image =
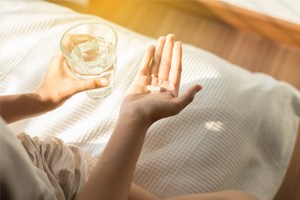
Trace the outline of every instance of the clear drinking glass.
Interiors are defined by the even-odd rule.
[[[81,24],[71,27],[63,36],[60,43],[61,50],[69,64],[71,70],[75,76],[81,79],[100,78],[106,77],[109,81],[109,86],[103,88],[90,90],[86,92],[89,97],[96,98],[101,98],[105,97],[111,93],[114,74],[117,60],[116,53],[117,40],[118,40],[116,32],[109,26],[104,24],[94,23],[84,23],[86,24]]]

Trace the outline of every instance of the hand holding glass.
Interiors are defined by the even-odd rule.
[[[117,61],[116,54],[117,37],[116,33],[112,28],[108,26],[103,24],[94,23],[84,24],[77,25],[69,29],[64,35],[61,40],[61,50],[64,55],[70,66],[70,69],[76,77],[83,79],[98,78],[107,78],[110,84],[106,87],[87,91],[88,96],[95,98],[101,98],[105,97],[111,93],[112,83]]]

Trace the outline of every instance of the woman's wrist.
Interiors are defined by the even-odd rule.
[[[7,123],[10,123],[23,119],[36,116],[46,112],[52,110],[52,106],[42,101],[42,100],[38,94],[34,92],[30,93],[26,93],[13,95],[0,96],[1,111],[1,116],[5,119]]]
[[[146,129],[148,129],[153,123],[149,117],[139,110],[137,108],[136,110],[132,109],[129,108],[129,109],[125,111],[121,111],[119,115],[117,124],[119,124],[125,121],[127,123],[131,124],[136,127],[140,127],[140,126]]]
[[[40,103],[48,107],[52,107],[54,108],[60,105],[63,101],[61,97],[58,96],[60,95],[53,95],[51,91],[46,91],[45,93],[42,89],[38,88],[33,93],[36,97]]]
[[[128,199],[129,194],[128,194],[137,160],[141,151],[142,146],[144,142],[149,125],[147,118],[136,110],[131,107],[121,107],[126,109],[121,110],[119,117],[109,141],[106,146],[96,166],[92,175],[81,194],[81,199],[95,199],[104,196],[108,199]]]

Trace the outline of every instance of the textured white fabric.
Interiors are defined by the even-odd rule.
[[[285,83],[277,81],[265,74],[254,74],[233,65],[205,51],[188,45],[183,46],[183,68],[181,92],[194,83],[200,83],[204,88],[196,97],[193,103],[177,116],[159,121],[150,128],[145,144],[136,169],[134,181],[146,189],[161,197],[165,197],[200,192],[210,192],[228,189],[239,189],[253,194],[265,200],[272,199],[278,189],[286,171],[294,145],[300,113],[300,95],[298,90]],[[116,121],[120,104],[139,66],[138,65],[148,45],[154,42],[154,40],[127,30],[97,17],[78,14],[68,9],[49,3],[37,1],[0,1],[1,26],[0,62],[0,94],[7,94],[32,91],[38,86],[52,57],[59,48],[60,38],[69,27],[82,22],[94,21],[111,24],[116,30],[119,38],[117,50],[118,61],[113,93],[104,100],[92,100],[84,93],[77,94],[59,108],[42,116],[16,123],[10,126],[14,132],[23,130],[32,135],[43,136],[52,135],[62,138],[65,142],[79,145],[86,152],[95,156],[100,154],[110,135]]]

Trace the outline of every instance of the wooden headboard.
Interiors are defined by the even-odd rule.
[[[193,12],[211,19],[217,20],[239,29],[245,31],[265,37],[275,41],[287,44],[295,47],[300,48],[300,25],[287,21],[279,19],[273,17],[249,10],[233,5],[227,3],[222,1],[204,0],[194,0],[191,2],[187,3],[183,1],[176,1],[172,2],[174,6],[178,6],[185,9],[189,12]]]

